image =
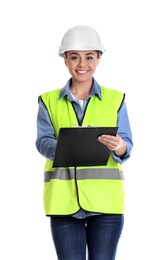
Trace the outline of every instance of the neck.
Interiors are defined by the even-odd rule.
[[[92,82],[88,83],[90,82],[72,82],[70,89],[71,89],[71,93],[76,97],[79,99],[83,100],[87,98],[90,94],[92,86]]]

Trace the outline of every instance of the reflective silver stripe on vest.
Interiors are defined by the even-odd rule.
[[[123,171],[122,171],[118,169],[107,169],[96,168],[98,169],[92,168],[94,169],[77,169],[76,172],[77,180],[92,179],[101,179],[120,180],[124,180],[124,178]],[[52,179],[67,180],[75,179],[75,169],[73,168],[66,169],[58,168],[53,172],[51,172],[49,171],[44,173],[44,182],[48,182]]]

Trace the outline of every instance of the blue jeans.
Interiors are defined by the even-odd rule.
[[[124,215],[118,214],[112,214],[107,215],[97,215],[88,217],[83,219],[79,219],[72,217],[67,216],[59,217],[51,217],[51,231],[55,247],[58,260],[86,260],[86,244],[88,248],[88,252],[89,260],[114,260],[116,255],[117,247],[122,232],[124,221]]]

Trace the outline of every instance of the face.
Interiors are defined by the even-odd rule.
[[[64,58],[67,69],[68,68],[73,80],[79,81],[82,82],[87,81],[92,79],[92,75],[93,75],[99,63],[100,58],[98,58],[98,54],[97,51],[91,51],[69,51],[66,53],[66,57]]]

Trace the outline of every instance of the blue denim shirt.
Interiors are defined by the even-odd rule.
[[[41,100],[39,100],[39,107],[37,117],[37,133],[36,146],[39,152],[46,158],[52,160],[54,159],[57,141],[55,137],[54,129],[49,116],[48,112],[46,108]],[[129,121],[126,104],[124,100],[118,114],[118,118],[117,125],[119,128],[118,133],[121,137],[126,142],[127,148],[126,154],[121,158],[117,156],[112,152],[112,156],[115,162],[124,163],[130,156],[133,144],[132,138],[132,134]],[[76,101],[71,94],[70,89],[71,79],[69,79],[66,85],[62,89],[60,93],[60,99],[65,96],[67,96],[68,100],[73,103],[79,121],[81,121],[83,117],[85,108],[89,99],[96,94],[100,99],[102,99],[100,86],[93,77],[93,82],[92,89],[90,94],[84,101],[83,107],[81,107],[77,99]],[[81,218],[95,214],[95,213],[86,212],[82,209],[73,215],[74,217]]]

